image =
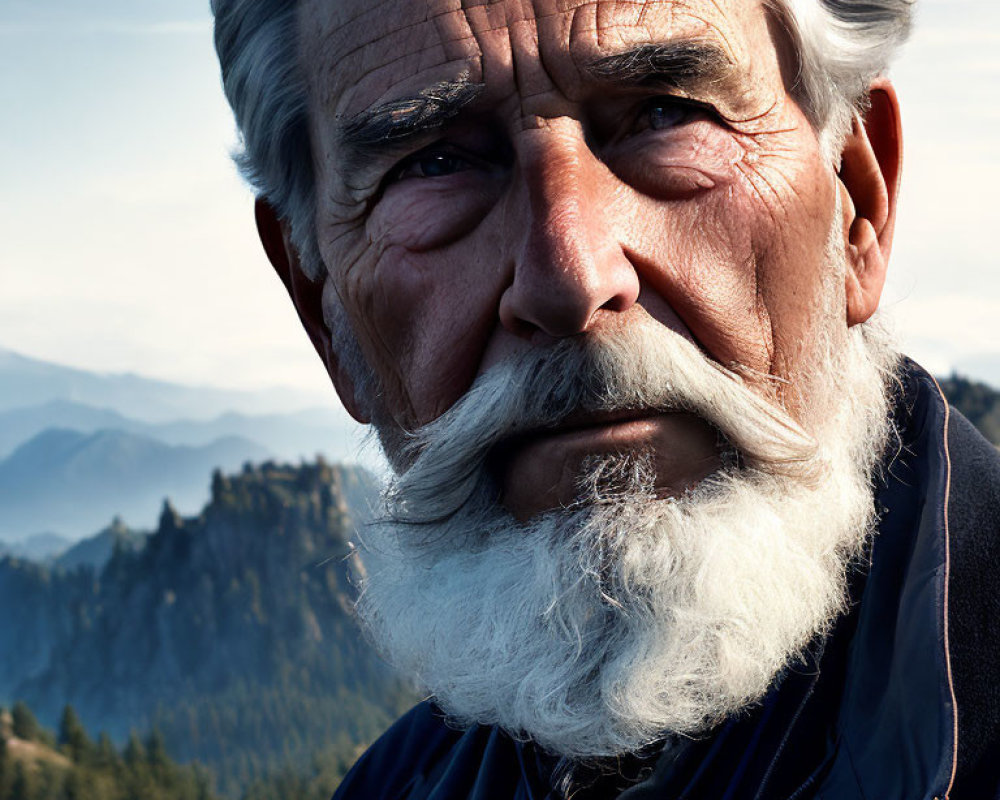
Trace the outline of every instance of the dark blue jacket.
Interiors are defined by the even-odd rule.
[[[853,606],[826,640],[815,642],[804,663],[786,671],[760,705],[720,726],[705,738],[608,765],[572,766],[487,726],[460,732],[447,726],[431,702],[422,703],[405,715],[365,753],[340,786],[334,800],[556,800],[568,796],[578,800],[702,800],[1000,800],[1000,455],[960,414],[949,408],[933,378],[911,363],[902,372],[895,413],[902,438],[886,461],[877,498],[882,518],[868,564],[852,575]]]

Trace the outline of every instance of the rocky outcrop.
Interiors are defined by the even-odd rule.
[[[198,757],[237,774],[243,753],[254,752],[254,765],[273,751],[276,763],[295,753],[297,740],[305,753],[345,733],[356,742],[371,738],[411,699],[408,691],[376,657],[357,630],[350,613],[353,590],[348,560],[358,515],[354,509],[377,489],[367,472],[318,462],[295,467],[267,463],[230,476],[214,473],[210,501],[197,517],[183,517],[167,502],[157,528],[141,551],[117,546],[103,569],[52,570],[22,562],[0,562],[0,604],[19,610],[0,621],[0,647],[4,660],[0,676],[0,700],[24,699],[45,723],[53,725],[66,703],[72,704],[90,730],[104,729],[120,740],[131,729],[159,725],[176,757]]]

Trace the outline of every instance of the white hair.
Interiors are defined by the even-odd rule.
[[[309,133],[306,83],[299,61],[297,0],[211,0],[215,21],[215,39],[225,93],[233,110],[243,143],[236,159],[246,179],[291,226],[293,240],[300,253],[303,268],[315,281],[325,274],[315,239],[315,183]],[[796,50],[798,69],[794,84],[790,90],[824,140],[826,155],[833,156],[838,141],[849,131],[854,109],[863,106],[871,79],[885,71],[895,51],[908,34],[914,0],[765,0],[780,17]]]
[[[862,549],[876,519],[870,477],[888,439],[887,380],[897,359],[876,325],[857,326],[844,334],[849,340],[819,344],[814,380],[825,385],[824,414],[812,415],[818,427],[808,433],[780,408],[769,406],[737,376],[704,356],[695,345],[659,324],[636,322],[610,334],[561,342],[548,350],[534,350],[485,374],[455,406],[416,434],[414,463],[391,488],[384,517],[361,532],[362,593],[357,610],[385,656],[428,689],[457,724],[495,724],[561,755],[585,759],[633,752],[668,734],[696,735],[762,697],[778,673],[845,610],[847,565]],[[713,423],[740,456],[681,498],[659,498],[652,487],[655,473],[642,452],[597,458],[583,470],[578,501],[519,524],[501,505],[487,459],[501,439],[560,418],[570,409],[638,408],[690,411]]]
[[[855,111],[864,111],[869,87],[873,79],[885,73],[896,51],[909,35],[915,0],[764,0],[778,13],[791,37],[797,60],[798,71],[792,92],[820,135],[824,153],[831,163],[837,160],[845,136],[849,133]]]
[[[532,350],[485,373],[449,411],[415,433],[399,462],[408,464],[388,490],[383,516],[360,534],[361,616],[385,657],[422,683],[458,725],[493,724],[561,755],[583,760],[634,752],[668,735],[697,735],[758,700],[816,636],[826,635],[847,604],[847,568],[863,551],[876,522],[873,477],[890,441],[889,391],[899,359],[890,338],[878,322],[843,329],[835,323],[843,306],[844,246],[835,222],[826,245],[825,300],[796,381],[807,404],[796,419],[684,338],[640,312],[626,326]],[[653,454],[640,451],[591,456],[581,467],[575,500],[521,524],[500,504],[493,454],[518,435],[551,425],[577,410],[649,409],[692,413],[718,430],[722,467],[680,498],[658,496]]]

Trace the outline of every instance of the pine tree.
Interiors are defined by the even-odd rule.
[[[169,757],[167,753],[164,738],[158,728],[154,728],[146,740],[146,761],[153,771],[153,774],[159,776],[166,775],[172,765]]]
[[[9,800],[36,800],[35,795],[33,782],[23,762],[17,761],[14,766],[14,775],[9,796]]]
[[[71,705],[66,705],[62,715],[59,727],[58,743],[67,755],[76,763],[84,763],[92,753],[92,745],[85,729]]]
[[[4,731],[0,730],[0,798],[7,798],[7,787],[9,782],[11,770],[11,763],[8,751],[7,739]]]
[[[59,800],[89,800],[87,782],[82,770],[75,768],[68,772],[63,783],[62,790]]]
[[[99,736],[93,760],[95,767],[102,769],[110,769],[118,765],[119,757],[110,737],[106,732],[102,732]]]
[[[12,710],[13,728],[13,735],[20,739],[28,741],[34,741],[38,739],[40,735],[40,727],[38,722],[34,715],[24,702],[18,701],[14,706]]]
[[[146,761],[146,753],[142,742],[136,732],[132,730],[123,754],[125,763],[131,770]]]

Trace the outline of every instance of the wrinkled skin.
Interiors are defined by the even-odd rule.
[[[307,67],[318,198],[317,241],[329,274],[323,291],[336,292],[384,389],[381,403],[398,427],[412,430],[447,411],[483,371],[523,350],[632,324],[644,314],[695,342],[713,359],[740,372],[760,393],[795,410],[808,401],[797,391],[808,368],[808,348],[822,326],[837,342],[849,325],[866,320],[877,306],[888,251],[898,160],[898,119],[890,86],[881,88],[876,106],[886,120],[873,148],[860,125],[848,142],[840,175],[822,157],[817,133],[789,92],[795,61],[775,16],[755,0],[495,0],[302,1],[300,12],[303,60]],[[569,501],[579,460],[591,452],[653,447],[662,490],[681,492],[718,466],[717,437],[706,424],[691,416],[637,413],[624,419],[584,419],[568,429],[528,436],[509,449],[502,476],[506,504],[521,517]],[[361,149],[344,131],[371,120],[373,107],[462,81],[479,92],[438,129]],[[594,63],[637,47],[696,42],[718,56],[694,68],[692,80],[595,74]],[[824,258],[839,191],[848,268],[833,299]],[[350,380],[326,351],[327,365],[348,408],[357,408]],[[298,301],[306,325],[318,312]]]

